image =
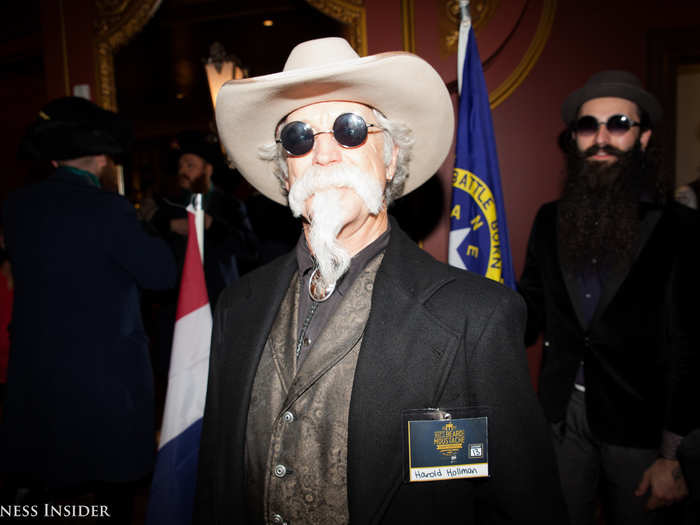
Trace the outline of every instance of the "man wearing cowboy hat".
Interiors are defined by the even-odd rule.
[[[304,42],[293,49],[282,73],[225,84],[217,99],[217,122],[224,145],[235,164],[254,187],[276,202],[287,203],[304,225],[296,250],[247,275],[223,293],[215,314],[207,400],[201,442],[195,521],[201,523],[341,524],[346,523],[566,523],[548,431],[531,387],[523,349],[524,307],[517,295],[496,283],[437,262],[416,246],[387,215],[387,204],[421,185],[440,167],[451,146],[454,121],[452,104],[442,79],[428,63],[409,53],[385,53],[360,59],[344,39],[329,38]]]
[[[22,153],[35,159],[49,161],[57,169],[45,181],[16,191],[4,204],[3,225],[15,283],[7,396],[0,431],[0,466],[12,484],[30,490],[26,503],[53,502],[58,495],[72,502],[84,492],[96,492],[96,503],[109,505],[104,510],[115,522],[130,523],[132,483],[146,476],[153,467],[155,426],[153,381],[148,347],[141,316],[139,292],[140,288],[165,289],[175,286],[176,265],[166,242],[145,234],[129,201],[113,192],[103,190],[102,181],[113,178],[115,156],[125,153],[130,135],[128,124],[115,114],[79,97],[62,97],[46,104],[22,141]]]
[[[594,74],[583,87],[574,91],[562,105],[562,117],[568,128],[559,139],[566,156],[567,180],[560,201],[543,205],[535,218],[519,288],[528,305],[527,344],[532,344],[543,330],[544,346],[539,393],[547,418],[552,422],[561,477],[572,523],[593,524],[597,498],[602,498],[607,524],[656,523],[665,516],[653,509],[670,505],[686,496],[686,486],[675,452],[683,436],[698,425],[698,412],[689,402],[698,398],[697,383],[699,336],[695,311],[700,289],[696,272],[700,264],[697,242],[698,214],[668,200],[653,150],[652,131],[663,115],[659,104],[634,75],[623,71],[605,71]]]

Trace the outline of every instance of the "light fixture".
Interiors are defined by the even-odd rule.
[[[271,27],[274,25],[274,21],[270,19],[267,19],[263,21],[263,26],[267,27]]]
[[[215,108],[216,98],[219,90],[227,80],[246,78],[248,72],[242,68],[239,60],[226,52],[222,44],[218,42],[214,42],[210,48],[210,56],[204,62],[208,82],[213,105]]]

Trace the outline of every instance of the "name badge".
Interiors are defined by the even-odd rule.
[[[402,416],[404,421],[405,481],[414,482],[446,480],[485,477],[489,477],[488,458],[488,409],[481,407],[475,408],[405,410]]]

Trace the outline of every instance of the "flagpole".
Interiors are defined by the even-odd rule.
[[[197,237],[201,260],[203,261],[204,249],[204,212],[202,208],[202,193],[195,193],[191,199],[191,204],[194,210],[195,216],[195,226]]]
[[[463,70],[468,39],[469,31],[471,27],[471,19],[469,11],[469,0],[460,0],[459,4],[461,15],[461,19],[459,32],[458,49],[458,73],[457,77],[458,83],[458,94],[461,94]]]

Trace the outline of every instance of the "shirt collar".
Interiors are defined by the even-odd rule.
[[[390,223],[387,223],[387,229],[376,239],[352,257],[349,269],[341,278],[337,285],[337,291],[343,296],[347,290],[353,283],[355,279],[359,274],[374,257],[386,249],[389,242],[391,227]],[[314,266],[314,258],[307,244],[303,230],[296,247],[296,258],[300,277],[305,277],[310,273]]]

